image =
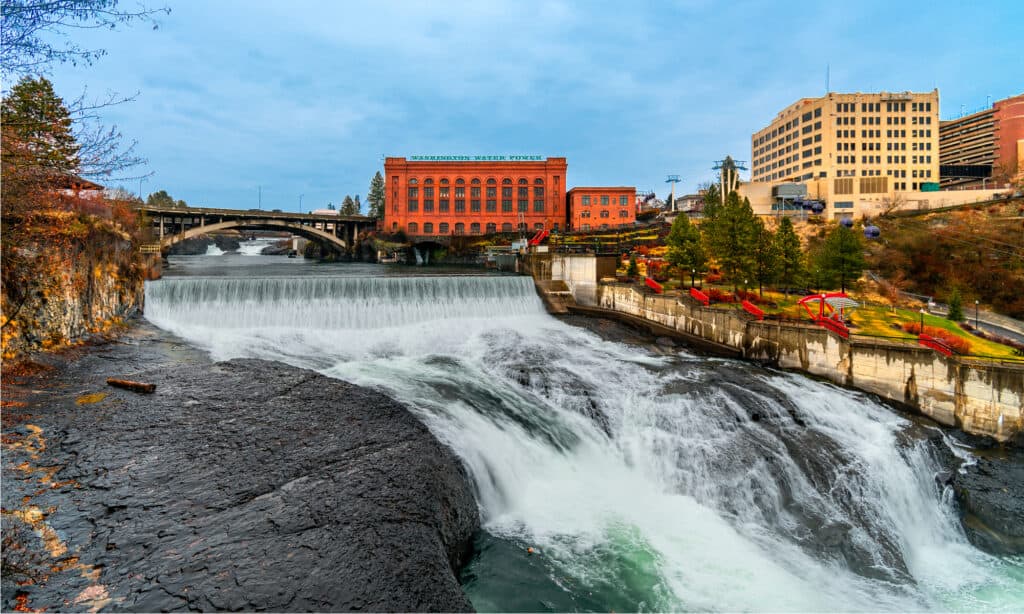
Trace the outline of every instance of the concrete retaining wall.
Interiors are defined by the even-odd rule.
[[[990,436],[1000,441],[1012,440],[1024,431],[1024,365],[975,361],[945,356],[924,347],[881,340],[844,339],[811,323],[759,321],[743,312],[707,308],[687,297],[677,298],[651,294],[626,284],[598,284],[594,292],[598,307],[656,322],[685,336],[734,348],[744,357],[810,373],[838,384],[857,388],[910,407],[942,424],[958,427],[968,433]]]

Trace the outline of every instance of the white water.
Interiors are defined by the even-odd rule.
[[[925,443],[902,435],[911,423],[864,396],[793,375],[772,373],[737,362],[687,356],[660,356],[638,347],[613,342],[546,316],[528,278],[467,277],[359,278],[309,278],[291,279],[167,279],[147,285],[146,314],[151,321],[210,351],[214,358],[255,357],[280,360],[381,389],[410,404],[427,425],[461,457],[474,479],[486,530],[516,542],[540,547],[553,569],[551,581],[585,591],[623,582],[623,566],[638,558],[653,561],[645,586],[651,586],[635,610],[1021,610],[1024,606],[1023,563],[988,556],[968,545],[947,497],[934,486],[936,467]],[[846,527],[841,541],[827,538],[834,526]]]
[[[256,239],[240,241],[239,254],[246,256],[260,256],[263,249],[273,244],[277,240],[258,238]]]
[[[211,244],[207,246],[206,256],[222,256],[225,252],[219,248],[216,244]]]

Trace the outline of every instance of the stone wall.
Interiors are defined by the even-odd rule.
[[[684,337],[733,348],[747,358],[766,362],[779,367],[799,370],[839,384],[863,390],[914,409],[942,424],[957,427],[972,434],[989,436],[1003,442],[1024,435],[1024,365],[970,360],[945,356],[927,348],[911,344],[856,338],[849,341],[811,323],[759,321],[742,311],[706,308],[687,297],[678,298],[652,294],[628,284],[599,284],[596,289],[597,307],[642,318],[674,330]]]

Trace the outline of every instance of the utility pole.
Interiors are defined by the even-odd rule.
[[[302,200],[304,196],[304,194],[300,194],[299,197],[299,213],[302,213]]]
[[[262,210],[262,186],[258,186],[258,208]]]

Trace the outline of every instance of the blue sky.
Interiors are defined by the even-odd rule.
[[[568,185],[632,185],[666,195],[665,174],[681,174],[680,192],[712,179],[712,162],[727,155],[749,161],[749,136],[795,99],[824,94],[826,65],[830,65],[832,91],[926,91],[939,87],[942,118],[1024,91],[1024,2],[631,2],[487,0],[431,2],[283,2],[219,1],[167,2],[172,11],[155,31],[144,25],[114,31],[73,31],[79,44],[105,48],[109,54],[90,67],[56,66],[50,74],[60,94],[73,99],[86,87],[91,95],[139,93],[136,101],[107,110],[103,118],[137,141],[153,175],[143,185],[144,194],[162,188],[194,205],[253,208],[261,185],[263,207],[297,211],[301,193],[304,210],[339,202],[345,194],[366,194],[371,176],[382,167],[384,155],[524,154],[568,157]],[[122,183],[134,193],[139,182]]]

